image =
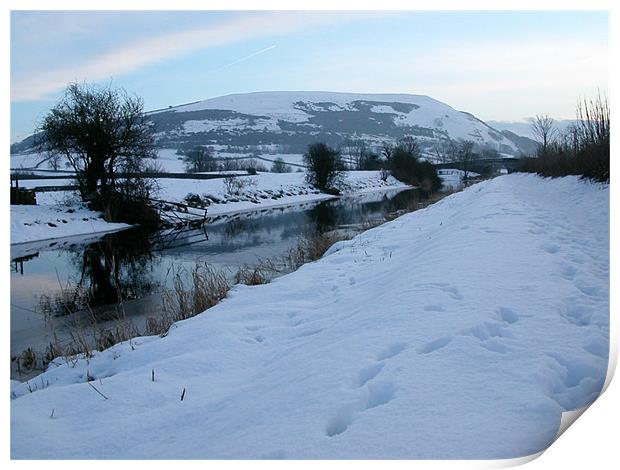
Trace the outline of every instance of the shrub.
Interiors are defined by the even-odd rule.
[[[276,173],[288,173],[292,172],[292,168],[290,166],[286,165],[285,161],[280,157],[277,157],[274,161],[271,168],[271,172]]]
[[[306,177],[306,181],[313,186],[322,191],[332,188],[341,180],[343,167],[340,153],[323,143],[310,144],[307,151],[304,155],[304,161],[307,167]]]
[[[536,156],[522,159],[520,163],[520,171],[537,173],[543,176],[557,177],[568,175],[580,175],[587,178],[608,183],[610,179],[610,112],[607,99],[600,96],[590,101],[585,100],[577,106],[577,122],[556,139],[540,144]]]
[[[397,179],[402,182],[413,185],[418,186],[427,191],[433,191],[438,190],[441,186],[441,181],[434,167],[431,163],[419,160],[420,154],[419,147],[415,141],[408,141],[406,144],[400,143],[390,150],[387,163],[392,175]]]
[[[363,152],[360,158],[359,167],[360,170],[380,170],[384,167],[384,163],[381,159],[378,154],[367,152]]]
[[[105,221],[114,222],[121,222],[140,225],[147,228],[159,228],[161,221],[158,212],[153,208],[148,199],[137,197],[133,197],[121,192],[113,190],[109,190],[91,203],[91,208],[103,212]]]
[[[243,191],[247,187],[256,185],[256,182],[252,179],[243,178],[231,175],[224,178],[223,181],[226,194],[231,195],[240,195]]]

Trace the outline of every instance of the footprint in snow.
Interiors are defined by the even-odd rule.
[[[572,281],[574,278],[577,272],[577,268],[574,266],[568,263],[563,263],[560,267],[560,271],[563,278],[567,280]]]
[[[424,346],[418,350],[418,353],[423,354],[428,354],[443,348],[449,344],[453,338],[452,336],[446,336],[434,340],[428,343]]]
[[[391,345],[386,348],[377,355],[377,361],[382,361],[393,357],[401,353],[407,346],[405,343],[399,342]]]
[[[395,398],[396,391],[396,387],[392,381],[384,381],[382,382],[369,384],[368,389],[368,395],[364,410],[369,410],[388,403]]]
[[[547,244],[543,244],[541,248],[545,251],[550,254],[554,254],[556,253],[560,250],[560,246],[556,244],[550,243],[545,243]]]
[[[494,339],[489,339],[491,340],[484,341],[480,343],[480,346],[490,351],[499,353],[503,354],[507,352],[508,348],[503,344]]]
[[[505,307],[499,307],[497,311],[498,314],[501,319],[505,322],[509,324],[513,324],[517,322],[520,318],[518,314],[513,311],[512,309]]]
[[[325,432],[328,437],[333,437],[344,433],[353,422],[356,416],[373,409],[387,404],[395,398],[396,394],[397,388],[392,381],[383,381],[381,382],[369,384],[366,388],[367,392],[366,396],[354,403],[347,404],[341,407],[336,413],[333,418],[328,421]]]
[[[250,326],[246,326],[246,330],[253,332],[265,328],[265,326],[263,325],[248,325]]]
[[[569,304],[560,314],[563,318],[567,320],[568,322],[580,327],[587,326],[591,324],[592,314],[592,309],[588,307],[582,305],[576,304]]]
[[[302,338],[306,337],[313,336],[322,332],[324,330],[320,328],[315,328],[317,329],[312,329],[301,332],[293,337],[296,338]]]
[[[358,388],[362,387],[377,376],[382,370],[385,366],[385,363],[381,362],[378,362],[365,367],[360,370],[357,375],[355,383],[355,387]]]
[[[439,305],[427,305],[423,307],[425,311],[441,312],[445,311],[445,308],[443,306]]]
[[[579,280],[574,283],[575,287],[585,295],[590,296],[595,296],[597,295],[599,291],[599,287],[594,285],[587,284],[583,280]]]

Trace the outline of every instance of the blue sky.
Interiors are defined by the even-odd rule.
[[[66,12],[13,11],[11,17],[11,141],[29,134],[71,81],[110,82],[144,98],[147,110],[233,93],[269,90],[313,90],[426,94],[485,120],[520,120],[541,112],[559,118],[572,118],[579,98],[608,90],[608,14],[603,12],[404,12],[389,13],[283,12],[119,12],[110,11]]]

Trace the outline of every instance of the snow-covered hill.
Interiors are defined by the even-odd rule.
[[[347,140],[361,140],[377,145],[409,135],[414,136],[428,146],[441,139],[472,140],[481,147],[497,150],[503,153],[516,154],[520,151],[518,144],[470,114],[456,110],[448,105],[427,96],[408,94],[372,94],[296,91],[292,92],[261,92],[229,95],[155,111],[149,113],[160,147],[174,148],[206,143],[236,146],[280,147],[293,153],[303,151],[309,142],[321,140],[337,146]]]

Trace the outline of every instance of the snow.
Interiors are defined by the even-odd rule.
[[[31,168],[35,168],[48,169],[48,166],[45,162],[47,158],[46,154],[35,152],[25,152],[27,153],[13,154],[10,155],[10,164],[12,169]]]
[[[311,111],[324,110],[338,111],[343,110],[354,110],[353,102],[358,101],[391,102],[413,104],[417,107],[409,112],[396,111],[392,106],[380,104],[371,106],[371,112],[396,114],[396,125],[418,126],[446,132],[453,139],[473,140],[481,144],[489,143],[497,148],[497,139],[503,144],[517,150],[512,142],[470,114],[458,111],[446,104],[424,95],[404,94],[380,94],[307,91],[278,92],[260,92],[228,95],[157,111],[152,113],[173,111],[178,113],[205,110],[229,110],[244,114],[261,116],[260,124],[249,128],[258,129],[266,127],[270,130],[279,130],[278,120],[299,123],[308,121],[312,115],[303,110]],[[192,120],[189,127],[185,128],[186,132],[197,132],[219,128],[227,129],[231,126],[242,124],[241,120],[221,121],[204,121],[200,124]]]
[[[213,216],[259,210],[281,206],[286,206],[333,198],[333,195],[322,193],[305,182],[305,172],[292,172],[290,173],[259,173],[253,176],[239,176],[240,180],[246,182],[246,187],[237,194],[232,195],[227,193],[224,178],[210,179],[193,179],[157,178],[157,188],[154,198],[170,202],[182,202],[190,193],[209,198],[208,215]],[[62,217],[70,223],[64,224],[57,213],[66,211],[66,204],[73,207],[76,198],[73,191],[37,192],[38,206],[21,206],[15,213],[18,218],[12,226],[11,232],[17,243],[36,240],[47,233],[47,222],[65,226],[70,233],[58,230],[53,238],[84,233],[89,233],[93,230],[116,230],[115,226],[109,226],[103,221],[98,219],[99,214],[88,211],[86,215],[82,214],[74,220]],[[409,187],[390,176],[384,182],[379,171],[346,171],[342,182],[338,187],[344,195],[399,189]],[[72,179],[60,180],[24,180],[19,184],[23,187],[32,188],[39,186],[63,186],[73,184]],[[204,217],[204,210],[188,214],[187,218]],[[84,217],[88,218],[89,224],[82,223]],[[46,219],[39,222],[32,223],[40,218]],[[97,222],[97,228],[93,225],[93,221]],[[25,227],[24,222],[32,224]]]
[[[10,205],[11,225],[11,244],[22,243],[81,235],[115,231],[129,227],[129,225],[121,223],[110,223],[103,220],[100,213],[92,211],[80,205],[76,205],[68,207],[64,205]]]
[[[553,443],[563,411],[581,407],[595,400],[606,377],[609,333],[609,186],[585,182],[573,177],[550,180],[531,175],[513,174],[476,184],[425,209],[413,212],[335,246],[320,260],[262,286],[237,286],[223,302],[201,315],[176,324],[166,337],[141,337],[97,354],[92,360],[54,366],[28,384],[12,384],[11,439],[12,458],[323,458],[508,458],[532,454]]]
[[[224,179],[198,180],[186,179],[182,180],[162,178],[158,180],[159,189],[158,198],[173,202],[180,202],[190,193],[208,197],[213,201],[208,207],[208,215],[219,215],[278,206],[295,204],[332,198],[329,194],[322,193],[305,182],[305,174],[298,172],[292,173],[259,173],[254,176],[243,176],[237,177],[242,181],[246,182],[246,186],[239,194],[231,195],[226,192]],[[343,194],[359,194],[370,192],[394,189],[401,189],[408,186],[389,176],[386,181],[381,180],[380,171],[349,171],[344,173],[344,180],[338,187]]]
[[[463,183],[463,179],[465,175],[465,171],[458,169],[438,169],[437,172],[440,179],[442,183],[442,187],[444,190],[453,189],[458,189]],[[467,173],[469,178],[481,176],[477,173],[471,171]]]

